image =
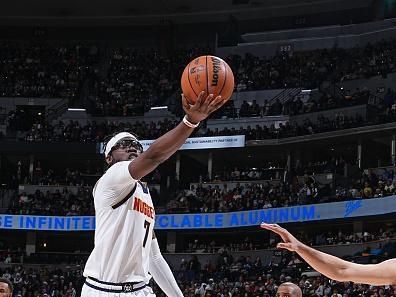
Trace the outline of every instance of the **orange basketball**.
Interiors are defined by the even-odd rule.
[[[181,82],[182,91],[188,102],[191,104],[195,103],[200,92],[205,91],[205,98],[210,94],[214,94],[214,97],[221,95],[223,99],[229,99],[233,93],[234,85],[234,76],[232,71],[228,64],[219,57],[207,55],[198,57],[191,61],[185,68],[182,75]]]

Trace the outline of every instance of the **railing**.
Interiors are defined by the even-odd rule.
[[[380,97],[374,94],[373,94],[370,92],[368,103],[369,105],[377,107],[383,104],[384,101],[383,98]]]
[[[68,100],[66,99],[62,99],[52,106],[47,109],[47,112],[46,116],[48,121],[51,122],[63,114],[67,110],[68,106]]]
[[[270,105],[274,104],[278,99],[281,104],[282,104],[287,101],[294,98],[296,96],[301,92],[301,88],[293,88],[289,89],[286,89],[271,99],[270,99],[269,103]]]

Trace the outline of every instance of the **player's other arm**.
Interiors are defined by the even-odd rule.
[[[360,283],[376,285],[392,285],[396,284],[396,259],[387,260],[378,264],[363,265],[346,261],[339,258],[314,249],[305,245],[299,241],[285,229],[275,224],[266,224],[262,223],[260,227],[277,233],[282,238],[283,242],[278,244],[278,248],[286,249],[290,251],[297,252],[312,268],[330,278],[339,281],[350,281]]]
[[[396,284],[396,259],[387,260],[378,264],[373,264],[365,265],[349,262],[317,250],[316,250],[301,243],[297,245],[297,246],[295,251],[312,267],[319,272],[334,280],[341,281],[349,281],[374,285],[389,285]]]
[[[178,285],[169,266],[163,257],[160,250],[157,239],[156,240],[155,235],[153,232],[153,238],[150,251],[149,270],[155,281],[167,296],[176,297],[183,297],[183,294]]]
[[[194,129],[181,122],[180,124],[156,140],[149,148],[129,164],[129,172],[134,179],[138,180],[153,171],[158,165],[166,160],[180,148],[185,143],[186,139],[190,136]],[[226,102],[219,96],[213,99],[213,95],[209,95],[205,100],[204,96],[204,92],[201,92],[198,97],[196,104],[192,105],[188,105],[186,98],[182,95],[183,108],[186,113],[188,121],[194,124],[206,119],[209,115],[223,105]]]

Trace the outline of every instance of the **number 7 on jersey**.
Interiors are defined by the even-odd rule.
[[[150,228],[150,221],[149,223],[146,219],[144,223],[144,228],[146,229],[145,236],[143,242],[143,247],[145,247],[147,241],[148,235]]]

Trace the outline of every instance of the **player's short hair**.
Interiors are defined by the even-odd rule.
[[[6,278],[0,278],[0,283],[6,283],[8,286],[11,293],[13,293],[13,288],[14,290],[12,282],[8,279]]]

